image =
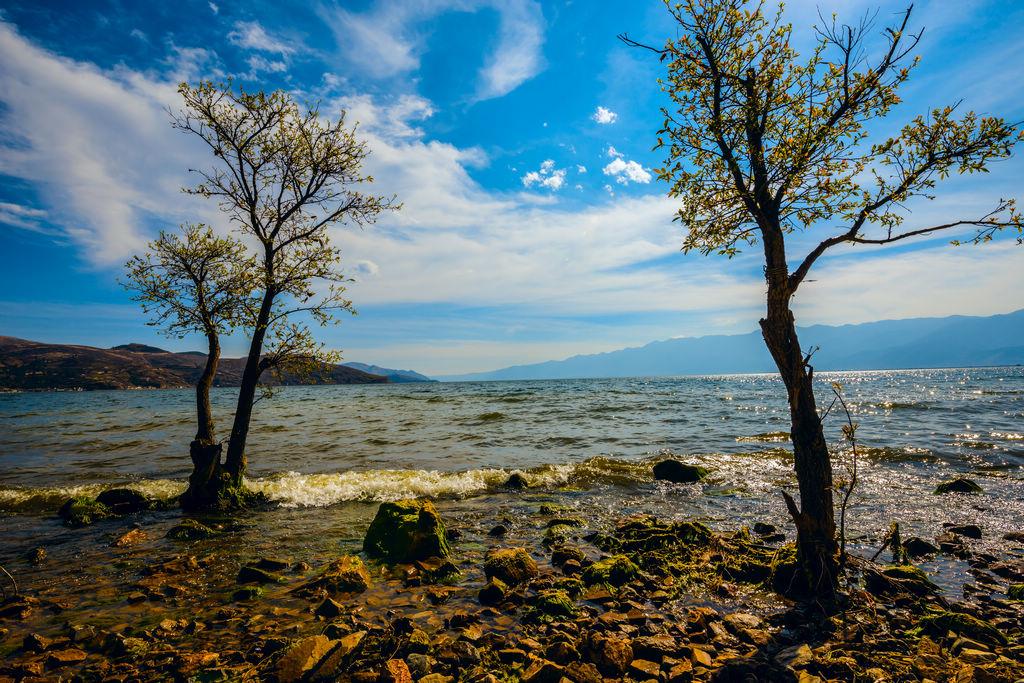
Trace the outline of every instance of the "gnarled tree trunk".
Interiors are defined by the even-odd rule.
[[[193,471],[189,478],[189,487],[181,497],[179,502],[183,508],[190,509],[208,507],[216,503],[223,479],[223,472],[220,462],[222,445],[216,442],[209,393],[218,366],[220,351],[219,339],[216,332],[211,331],[207,333],[209,351],[204,369],[196,386],[197,416],[197,432],[195,438],[190,444],[190,454],[193,464]]]
[[[763,337],[784,382],[791,414],[791,436],[800,496],[799,508],[789,493],[783,492],[786,504],[797,528],[798,553],[813,595],[826,598],[832,595],[836,586],[838,567],[836,533],[832,489],[833,485],[831,461],[813,391],[813,372],[800,346],[790,305],[793,292],[786,263],[782,231],[762,231],[766,256],[767,314],[760,322]]]

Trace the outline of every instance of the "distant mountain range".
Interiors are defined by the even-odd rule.
[[[173,388],[194,386],[205,364],[206,354],[199,352],[172,353],[159,348],[140,344],[127,344],[108,349],[71,345],[49,344],[0,336],[0,390],[75,390],[147,388]],[[279,382],[268,373],[264,377],[266,384],[333,384],[390,383],[389,377],[345,365],[333,365],[311,381],[300,382],[286,376]],[[220,358],[214,386],[239,386],[245,358]],[[421,376],[409,371],[388,371],[388,374]],[[430,381],[425,378],[421,380],[402,379],[397,381]]]
[[[386,368],[376,365],[371,365],[355,362],[349,362],[342,364],[348,367],[356,369],[369,374],[387,377],[392,383],[427,382],[433,382],[438,381],[411,370],[401,370]]]
[[[1024,313],[1023,309],[1012,313],[985,317],[957,316],[884,321],[842,326],[818,325],[797,329],[804,350],[821,347],[813,354],[811,364],[818,370],[849,370],[953,367],[1024,364]],[[611,352],[576,356],[564,360],[509,367],[495,371],[438,377],[446,381],[464,381],[721,374],[772,372],[777,370],[757,330],[748,334],[671,339]]]

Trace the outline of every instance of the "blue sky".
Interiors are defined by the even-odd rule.
[[[752,331],[763,308],[761,261],[756,249],[731,260],[680,254],[681,228],[671,220],[675,205],[652,173],[664,160],[652,147],[661,122],[658,60],[616,42],[619,31],[656,45],[676,34],[662,2],[466,0],[292,3],[180,1],[175,3],[2,1],[0,14],[0,334],[53,342],[109,346],[136,340],[178,350],[202,348],[201,340],[161,338],[116,282],[124,262],[158,232],[188,220],[229,228],[213,204],[178,192],[191,182],[186,169],[211,161],[199,144],[171,129],[166,109],[178,107],[177,82],[230,76],[253,88],[286,89],[300,99],[321,100],[324,114],[346,111],[374,152],[367,165],[379,194],[397,192],[405,210],[364,229],[341,226],[331,236],[344,250],[346,271],[357,280],[348,290],[360,315],[322,332],[323,339],[350,359],[438,375],[474,371],[633,346],[668,337]],[[1024,249],[1008,237],[986,246],[953,249],[945,236],[887,248],[841,248],[821,260],[795,302],[799,324],[846,324],[887,318],[1004,313],[1024,307]],[[961,98],[964,108],[1024,120],[1024,48],[1018,40],[1024,9],[1017,1],[916,2],[913,25],[928,27],[918,49],[923,64],[902,91],[905,101],[881,129]],[[979,215],[999,198],[1019,195],[1023,168],[1019,157],[993,165],[991,174],[949,181],[935,202],[914,206],[908,226]],[[814,2],[788,3],[798,45],[806,45],[818,13]],[[850,1],[820,6],[853,21],[878,4]],[[795,238],[792,255],[824,236],[815,229]],[[246,341],[238,336],[225,342],[225,355],[242,355]],[[886,3],[878,14],[883,22],[903,5]]]

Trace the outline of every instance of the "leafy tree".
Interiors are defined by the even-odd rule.
[[[205,366],[196,384],[197,432],[190,448],[193,466],[189,489],[183,497],[185,506],[218,475],[221,446],[216,440],[209,391],[215,376],[221,351],[219,337],[243,322],[252,286],[254,262],[246,257],[244,245],[231,237],[217,237],[208,226],[187,224],[181,226],[181,236],[161,231],[157,239],[149,244],[147,252],[128,261],[126,280],[122,283],[152,318],[151,325],[161,327],[165,334],[181,338],[191,333],[201,333],[207,338],[208,348]]]
[[[818,595],[830,595],[836,580],[836,535],[831,464],[813,391],[813,368],[797,337],[791,303],[812,266],[823,253],[839,244],[883,244],[965,226],[974,227],[972,242],[986,241],[1004,227],[1022,228],[1013,200],[999,200],[988,213],[935,225],[910,225],[906,203],[911,199],[932,198],[937,182],[952,174],[984,172],[989,162],[1008,156],[1021,135],[1015,124],[969,112],[958,116],[956,103],[913,119],[894,136],[870,142],[868,123],[886,115],[900,101],[896,92],[918,60],[909,56],[921,36],[907,31],[911,8],[882,33],[886,47],[871,61],[865,55],[872,22],[868,17],[856,26],[838,25],[834,16],[817,29],[817,44],[809,57],[801,59],[791,45],[791,26],[782,22],[783,7],[768,15],[762,3],[739,0],[666,0],[666,6],[677,24],[677,38],[656,49],[619,36],[627,44],[657,51],[668,72],[660,82],[671,100],[655,147],[667,149],[667,163],[657,174],[670,185],[669,195],[683,200],[675,218],[687,229],[683,250],[732,257],[744,247],[762,245],[768,309],[759,326],[787,390],[800,506],[784,491],[786,505],[797,527],[800,557]],[[786,250],[793,234],[809,229],[826,235],[807,253],[792,260]]]
[[[229,84],[200,83],[194,87],[183,83],[178,88],[185,105],[173,118],[173,126],[202,140],[217,158],[211,170],[194,170],[202,180],[185,192],[215,199],[245,240],[255,245],[257,257],[253,310],[244,325],[252,334],[223,469],[225,475],[206,492],[207,503],[243,503],[247,496],[242,484],[246,465],[245,450],[256,393],[263,372],[308,368],[334,358],[314,338],[305,321],[311,320],[322,326],[334,322],[337,311],[353,312],[350,301],[343,298],[345,278],[339,270],[340,251],[329,243],[327,230],[335,224],[348,222],[360,225],[374,221],[382,211],[398,208],[395,199],[366,195],[357,190],[373,178],[362,174],[361,165],[370,151],[345,124],[343,112],[335,121],[322,118],[317,105],[298,105],[286,92],[249,92]]]

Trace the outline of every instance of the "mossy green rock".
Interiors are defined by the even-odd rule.
[[[539,575],[539,571],[536,562],[524,548],[509,548],[495,551],[487,556],[484,567],[485,574],[488,579],[496,578],[510,586],[514,586],[525,582]]]
[[[938,590],[939,588],[928,576],[922,569],[911,565],[897,565],[888,567],[883,570],[882,574],[889,578],[898,580],[905,586],[912,587],[914,592],[922,595],[928,593]]]
[[[558,590],[563,591],[570,597],[574,599],[578,598],[586,592],[586,584],[578,578],[572,577],[567,577],[556,580],[553,587]]]
[[[102,491],[95,500],[109,508],[114,515],[125,515],[147,510],[152,507],[152,502],[144,494],[131,489],[120,488]]]
[[[509,588],[504,582],[496,578],[491,578],[488,582],[480,591],[478,595],[479,601],[484,605],[496,605],[502,602],[509,593]]]
[[[1024,584],[1016,584],[1009,587],[1007,591],[1008,597],[1011,599],[1024,601]]]
[[[1008,637],[990,623],[964,613],[948,612],[941,612],[922,617],[919,623],[919,628],[926,633],[944,634],[949,631],[974,640],[994,645],[1008,645]]]
[[[263,588],[259,586],[248,586],[238,589],[232,593],[231,598],[233,601],[240,602],[250,601],[258,599],[263,594]]]
[[[290,591],[299,597],[314,598],[325,594],[327,595],[361,593],[367,590],[371,585],[371,579],[370,575],[361,559],[356,556],[344,556],[330,563],[320,575]]]
[[[531,611],[524,615],[524,619],[528,621],[535,621],[546,622],[574,617],[577,612],[572,599],[564,592],[560,590],[548,590],[538,595]]]
[[[447,541],[445,528],[435,507],[430,501],[404,500],[382,503],[365,536],[363,550],[371,557],[384,559],[389,562],[411,562],[432,557],[451,557],[451,550]]]
[[[111,516],[111,511],[103,504],[88,496],[73,497],[63,504],[58,513],[63,520],[66,527],[78,528],[90,525],[101,519]]]
[[[254,564],[247,564],[241,568],[236,579],[237,583],[256,583],[260,584],[277,583],[283,583],[283,578],[277,575],[260,568]]]
[[[582,577],[583,581],[588,585],[602,584],[617,587],[626,584],[637,576],[639,569],[626,555],[617,555],[612,557],[597,561],[585,570]]]
[[[933,494],[964,493],[962,494],[983,494],[983,490],[978,484],[971,480],[961,477],[959,477],[940,483],[933,492]]]
[[[184,540],[184,541],[205,539],[217,535],[215,530],[191,518],[185,518],[182,522],[168,530],[166,537],[172,540]]]

